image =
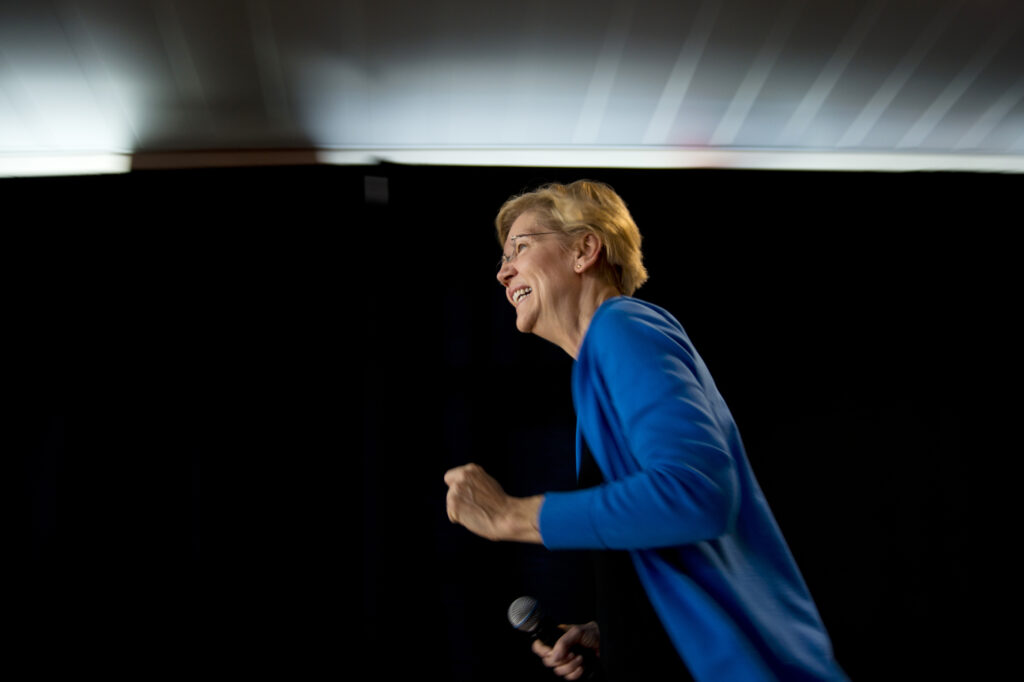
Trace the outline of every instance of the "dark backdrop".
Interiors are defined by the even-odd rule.
[[[505,620],[507,604],[522,594],[538,595],[563,622],[587,617],[584,556],[480,540],[446,521],[444,471],[476,460],[516,495],[573,487],[574,425],[568,356],[540,339],[520,335],[494,275],[499,252],[492,219],[505,197],[545,181],[589,177],[609,182],[624,196],[641,228],[651,280],[636,295],[669,308],[687,328],[737,418],[756,472],[819,606],[841,663],[855,678],[892,679],[968,670],[977,663],[960,642],[970,590],[968,518],[976,425],[965,409],[982,394],[989,329],[985,293],[1005,245],[993,225],[1020,188],[1018,177],[997,175],[457,168],[385,166],[147,171],[122,176],[3,180],[5,206],[27,209],[6,226],[10,278],[9,363],[19,404],[9,432],[20,482],[12,558],[22,651],[37,663],[127,672],[185,671],[299,674],[372,668],[400,677],[427,674],[455,680],[549,679]]]

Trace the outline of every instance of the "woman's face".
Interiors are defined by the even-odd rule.
[[[505,287],[507,300],[516,308],[518,331],[533,333],[549,340],[554,340],[554,335],[572,315],[572,306],[579,279],[573,272],[573,257],[560,243],[558,236],[537,223],[532,213],[527,212],[516,219],[510,229],[504,245],[505,261],[497,275],[498,282]]]

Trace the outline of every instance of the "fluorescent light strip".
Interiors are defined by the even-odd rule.
[[[750,150],[685,149],[673,148],[649,149],[629,148],[591,149],[541,148],[487,148],[455,149],[367,148],[344,150],[322,150],[316,155],[320,163],[340,165],[374,165],[381,162],[417,165],[595,168],[703,169],[752,169],[775,170],[906,172],[917,171],[950,171],[1024,173],[1024,155],[993,155],[959,154],[821,152]]]
[[[448,166],[671,169],[721,169],[902,172],[929,171],[1024,173],[1024,154],[959,154],[820,152],[772,150],[733,150],[666,148],[553,148],[359,148],[286,153],[222,152],[215,154],[167,153],[154,160],[143,153],[137,160],[135,168],[238,167],[261,165],[327,164],[372,166],[382,162],[412,165]],[[0,177],[20,177],[126,173],[133,169],[132,154],[104,154],[51,155],[0,154]]]
[[[70,176],[75,175],[128,173],[131,169],[131,155],[110,153],[100,154],[79,154],[61,155],[49,154],[17,155],[0,153],[0,177]]]

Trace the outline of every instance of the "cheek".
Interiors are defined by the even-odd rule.
[[[544,296],[546,299],[557,298],[565,292],[568,282],[566,277],[563,272],[565,266],[561,263],[554,263],[542,273],[539,273],[537,279]]]

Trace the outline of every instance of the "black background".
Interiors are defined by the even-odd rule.
[[[608,182],[624,197],[641,229],[650,281],[636,293],[677,315],[704,357],[741,428],[750,459],[829,628],[839,661],[855,679],[901,679],[973,670],[979,663],[961,641],[972,590],[969,482],[981,468],[973,406],[990,400],[1000,290],[1008,246],[997,225],[1022,185],[1016,176],[951,173],[825,173],[705,170],[455,168],[374,166],[142,171],[122,176],[3,180],[5,206],[25,208],[7,227],[9,377],[18,408],[8,414],[17,532],[9,544],[18,651],[36,664],[121,673],[354,673],[364,665],[389,676],[437,675],[452,680],[550,679],[505,620],[507,604],[524,593],[539,596],[560,621],[586,618],[583,556],[480,540],[446,520],[443,473],[469,460],[483,464],[513,495],[572,488],[574,428],[568,355],[538,338],[520,335],[494,274],[499,252],[491,221],[504,198],[545,181],[587,177]]]

